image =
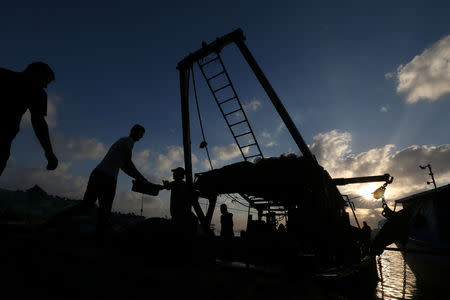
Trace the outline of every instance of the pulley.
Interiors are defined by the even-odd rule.
[[[372,193],[374,198],[375,199],[379,199],[384,198],[385,190],[386,190],[386,186],[384,185],[382,186],[377,189]]]

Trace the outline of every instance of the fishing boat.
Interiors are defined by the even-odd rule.
[[[436,288],[444,288],[450,279],[450,207],[450,184],[444,186],[418,193],[396,200],[395,205],[400,205],[405,209],[412,209],[413,211],[409,233],[405,244],[398,243],[398,246],[404,250],[404,254],[407,261],[415,273],[426,284]]]
[[[351,226],[346,207],[353,208],[348,198],[344,198],[336,186],[356,183],[384,181],[385,186],[394,180],[389,174],[348,178],[332,178],[316,159],[272,86],[245,43],[245,37],[241,28],[219,38],[209,44],[203,42],[201,48],[185,57],[176,65],[179,72],[183,136],[184,168],[186,172],[186,182],[198,220],[207,231],[210,226],[212,215],[219,196],[227,195],[238,202],[257,211],[257,221],[249,217],[242,246],[234,247],[235,260],[270,266],[272,270],[282,268],[284,274],[295,275],[301,273],[306,276],[317,276],[332,285],[354,291],[359,290],[369,291],[376,286],[377,278],[374,256],[362,253],[360,228]],[[264,157],[252,127],[222,58],[223,48],[235,44],[258,80],[302,155],[283,155],[279,157]],[[243,161],[213,169],[203,128],[195,80],[194,65],[198,67],[242,157]],[[205,150],[212,170],[194,174],[192,168],[192,160],[189,91],[191,80],[202,137],[200,148]],[[277,218],[285,219],[286,231],[278,232],[275,228]],[[203,212],[198,203],[198,198],[206,199],[209,203],[207,211]]]

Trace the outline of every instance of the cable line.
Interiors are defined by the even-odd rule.
[[[205,148],[210,166],[211,170],[213,170],[213,168],[209,153],[205,136],[202,122],[199,105],[195,81],[194,72],[193,67],[191,67],[192,78],[193,84],[194,93],[195,97],[197,112],[199,120],[202,136],[203,140],[201,144],[200,145],[201,148]]]

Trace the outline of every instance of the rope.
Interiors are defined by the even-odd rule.
[[[251,205],[248,205],[248,206],[239,201],[238,199],[230,194],[225,194],[226,197],[231,198],[232,203],[233,202],[236,202],[241,205],[245,207],[249,207]]]
[[[237,208],[227,207],[228,210],[231,210],[243,212],[247,212],[247,210],[239,209]],[[202,202],[199,201],[200,204],[206,205],[208,203]],[[224,203],[226,202],[219,202],[218,200],[217,204],[219,205]],[[219,209],[216,205],[215,210]]]
[[[211,170],[213,170],[213,168],[209,153],[207,145],[203,127],[202,122],[199,105],[198,100],[198,98],[196,88],[194,73],[193,67],[191,67],[191,69],[193,84],[194,92],[196,103],[197,112],[199,120],[201,130],[203,141],[201,145],[204,145],[204,147],[206,151]]]

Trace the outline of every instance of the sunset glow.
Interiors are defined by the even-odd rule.
[[[369,200],[377,201],[377,199],[374,199],[373,194],[374,191],[380,187],[380,184],[378,183],[368,183],[363,185],[357,190],[357,194],[358,194],[364,198],[364,199]]]

